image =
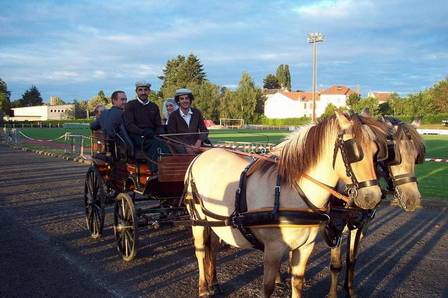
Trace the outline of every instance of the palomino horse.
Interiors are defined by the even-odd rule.
[[[317,234],[328,218],[324,212],[332,189],[339,180],[352,185],[350,198],[356,205],[366,209],[374,208],[381,200],[381,190],[377,184],[374,159],[378,149],[377,143],[385,147],[387,127],[384,123],[355,115],[349,117],[336,111],[336,116],[328,118],[314,126],[304,128],[279,145],[278,163],[260,160],[257,169],[247,176],[244,192],[241,187],[240,175],[250,162],[241,156],[222,149],[211,149],[198,156],[191,164],[185,177],[186,189],[185,203],[192,219],[192,229],[199,270],[199,296],[206,297],[213,294],[214,289],[219,289],[216,276],[215,261],[218,237],[233,246],[243,248],[253,247],[250,240],[254,238],[264,248],[264,295],[268,297],[274,292],[275,278],[280,266],[282,256],[289,250],[292,279],[292,297],[300,297],[301,293],[306,263],[313,249]],[[281,214],[290,213],[296,214],[287,220],[288,225],[277,221],[256,223],[257,214],[273,214],[275,208]],[[236,195],[245,194],[248,212],[236,215]],[[253,222],[248,228],[238,224],[239,216],[247,216],[247,222]],[[314,216],[315,220],[310,222],[308,218]],[[253,238],[246,234],[248,229]]]
[[[393,134],[388,142],[387,153],[377,165],[379,174],[388,182],[388,190],[393,192],[395,201],[406,211],[414,211],[421,203],[421,196],[417,184],[417,180],[415,176],[415,164],[424,162],[425,148],[422,139],[412,125],[407,124],[393,118],[382,118],[388,125],[393,126]],[[354,287],[354,271],[361,240],[367,231],[368,226],[373,214],[364,211],[363,220],[357,223],[344,222],[349,228],[347,241],[346,272],[344,288],[348,296],[355,297],[356,295]],[[341,243],[331,249],[331,261],[330,265],[331,275],[331,285],[328,297],[337,297],[337,285],[339,273],[342,267],[341,252]]]

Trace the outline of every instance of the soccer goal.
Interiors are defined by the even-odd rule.
[[[236,119],[224,118],[220,118],[220,126],[227,128],[234,129],[236,129],[244,127],[244,119]]]

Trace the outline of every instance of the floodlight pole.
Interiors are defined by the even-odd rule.
[[[317,75],[317,46],[316,44],[323,41],[323,37],[324,37],[322,33],[309,33],[307,38],[308,42],[313,44],[312,67],[312,122],[316,124],[316,95]]]

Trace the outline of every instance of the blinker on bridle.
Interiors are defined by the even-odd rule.
[[[353,200],[357,195],[359,189],[376,185],[378,185],[377,179],[370,180],[359,182],[356,177],[352,168],[351,164],[360,161],[364,158],[364,154],[361,147],[358,145],[354,139],[344,140],[343,137],[345,133],[345,130],[343,130],[338,133],[334,149],[333,160],[333,168],[335,167],[335,163],[338,151],[340,150],[342,158],[346,171],[346,175],[351,178],[353,184],[346,184],[346,191],[349,197]]]

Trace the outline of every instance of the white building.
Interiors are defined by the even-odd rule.
[[[368,97],[371,97],[377,99],[379,104],[387,102],[391,97],[393,94],[393,92],[385,91],[371,91],[368,93]]]
[[[8,118],[11,121],[34,121],[57,120],[62,120],[67,119],[67,112],[74,109],[74,104],[67,104],[65,105],[60,105],[50,106],[46,105],[14,108],[12,108],[13,112],[13,116]]]
[[[296,92],[280,91],[273,94],[266,95],[267,99],[265,102],[264,113],[267,118],[289,118],[312,117],[313,104],[312,99],[312,92]],[[341,107],[346,106],[346,101],[351,94],[356,92],[345,86],[334,86],[322,91],[316,92],[316,116],[318,117],[323,114],[328,104],[331,103],[337,107]]]

